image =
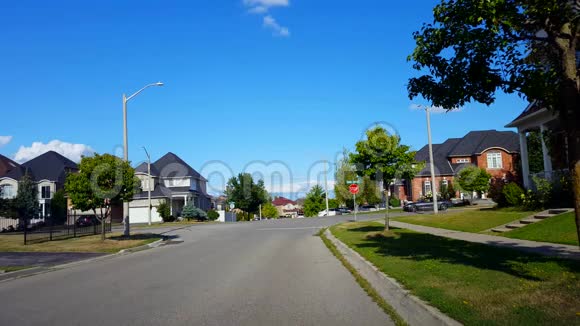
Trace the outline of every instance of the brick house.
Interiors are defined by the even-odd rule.
[[[519,137],[515,132],[507,131],[487,130],[483,131],[471,131],[462,138],[451,138],[440,144],[433,144],[433,154],[435,169],[435,186],[438,191],[442,185],[452,184],[458,172],[466,166],[473,165],[484,168],[493,178],[519,182],[519,176],[517,170],[519,162]],[[416,201],[428,193],[432,193],[434,184],[431,179],[428,144],[416,152],[416,160],[426,162],[425,166],[411,182],[399,181],[395,186],[394,193],[402,200],[409,200]],[[462,195],[457,191],[457,197]]]
[[[276,208],[278,212],[279,217],[290,217],[294,218],[298,216],[302,209],[302,206],[295,201],[282,197],[276,197],[272,203]]]

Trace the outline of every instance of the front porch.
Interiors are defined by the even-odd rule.
[[[539,108],[535,102],[529,105],[519,117],[506,126],[508,128],[514,127],[518,129],[520,143],[521,167],[522,180],[524,188],[529,189],[534,188],[533,179],[534,176],[543,178],[550,181],[557,180],[560,175],[565,172],[565,165],[561,165],[567,161],[566,156],[568,151],[567,136],[563,133],[558,119],[558,115],[544,108]],[[543,168],[541,171],[530,171],[530,154],[528,144],[528,134],[531,132],[539,132],[540,136]]]
[[[175,217],[180,217],[184,207],[191,203],[196,207],[200,207],[199,204],[199,198],[196,194],[190,193],[185,193],[183,194],[172,194],[170,198],[169,197],[171,215]]]

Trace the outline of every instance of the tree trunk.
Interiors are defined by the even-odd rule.
[[[386,186],[385,195],[386,199],[386,203],[385,222],[385,231],[390,231],[390,225],[389,206],[390,200],[389,196],[389,192],[390,184],[386,183],[385,182]]]
[[[580,243],[580,126],[578,125],[580,120],[580,70],[576,63],[577,49],[577,43],[579,40],[580,26],[576,26],[571,23],[566,23],[561,28],[560,33],[563,35],[569,35],[573,36],[569,38],[564,37],[556,38],[556,42],[557,48],[561,56],[561,71],[563,79],[560,88],[561,92],[559,97],[558,110],[560,114],[560,122],[562,123],[568,139],[568,164],[572,179],[575,214],[576,229],[579,241]]]

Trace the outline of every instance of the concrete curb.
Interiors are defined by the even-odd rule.
[[[412,295],[409,291],[405,289],[395,280],[386,275],[356,252],[339,240],[327,228],[325,235],[336,247],[344,257],[358,272],[361,276],[367,280],[376,291],[387,303],[393,307],[405,322],[412,326],[433,325],[458,326],[462,324],[444,314],[437,309],[429,305],[420,299]]]
[[[127,249],[122,250],[117,253],[117,255],[123,255],[125,254],[138,252],[158,247],[167,239],[161,239],[149,244]]]
[[[161,246],[167,239],[161,239],[149,244],[133,248],[122,250],[116,253],[106,255],[72,262],[59,265],[43,267],[36,267],[8,273],[0,274],[0,283],[31,276],[47,273],[72,267],[83,264],[109,259],[154,248]]]

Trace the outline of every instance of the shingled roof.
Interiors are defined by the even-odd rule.
[[[33,159],[24,163],[18,168],[13,169],[3,176],[18,180],[20,180],[22,176],[27,173],[36,181],[47,180],[57,182],[63,184],[67,173],[73,171],[77,171],[78,167],[76,163],[60,154],[53,151],[49,151],[41,155],[40,155]]]
[[[169,152],[152,164],[151,171],[152,175],[157,176],[168,178],[183,177],[193,177],[200,178],[201,176],[198,172],[189,165],[179,157],[173,153]],[[145,163],[145,172],[146,174],[147,168]],[[139,172],[142,170],[141,165],[137,168],[141,168]]]
[[[515,132],[507,131],[486,130],[484,131],[474,131],[470,132],[462,138],[451,138],[440,144],[433,144],[433,155],[436,175],[453,175],[467,164],[450,164],[449,159],[450,157],[479,155],[486,150],[492,148],[500,148],[504,149],[510,153],[515,153],[519,152],[519,137]],[[416,161],[427,162],[425,168],[418,173],[417,176],[430,176],[428,144],[417,152],[415,156]]]
[[[7,157],[0,154],[0,178],[13,170],[21,170],[21,165],[16,162],[12,160]]]
[[[519,152],[519,137],[514,131],[505,131],[487,130],[485,131],[473,131],[464,136],[458,144],[449,152],[448,156],[468,156],[480,154],[486,150],[492,148],[501,148],[510,153],[515,153]]]
[[[453,175],[454,171],[451,166],[448,160],[448,153],[462,140],[458,138],[451,138],[440,144],[433,144],[433,153],[435,169],[437,175]],[[417,152],[415,158],[418,161],[423,161],[427,163],[423,170],[422,170],[416,175],[421,176],[430,176],[430,167],[429,165],[430,161],[429,156],[428,145],[425,145],[422,149]]]

